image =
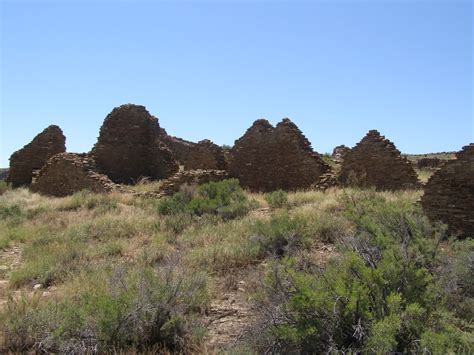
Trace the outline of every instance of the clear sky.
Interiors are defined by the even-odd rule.
[[[341,144],[352,146],[362,138],[369,129],[375,128],[394,142],[402,152],[413,153],[458,150],[464,145],[474,141],[473,102],[473,6],[471,1],[442,0],[424,1],[405,0],[391,1],[164,1],[43,1],[1,0],[1,135],[0,166],[7,167],[10,154],[24,145],[49,124],[57,124],[64,130],[68,152],[88,152],[95,142],[104,117],[116,106],[126,103],[142,104],[160,120],[160,124],[171,134],[194,141],[208,138],[219,144],[233,144],[257,118],[264,117],[274,124],[284,117],[292,118],[319,152],[330,152],[334,146]]]

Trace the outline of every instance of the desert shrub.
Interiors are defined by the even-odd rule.
[[[0,350],[16,352],[31,350],[47,353],[102,353],[110,350],[145,349],[155,346],[177,352],[184,352],[202,338],[202,331],[195,317],[207,304],[207,288],[205,276],[201,274],[185,275],[172,266],[157,271],[149,268],[129,268],[121,266],[80,277],[70,287],[69,291],[60,299],[40,302],[36,299],[25,298],[16,300],[11,297],[0,317],[0,330],[4,335]]]
[[[473,350],[474,338],[469,323],[449,311],[446,301],[447,294],[438,286],[441,250],[438,246],[444,233],[431,226],[418,207],[403,202],[387,200],[380,195],[369,192],[348,197],[345,214],[356,226],[355,236],[346,238],[339,243],[339,257],[330,260],[324,269],[314,267],[304,268],[293,258],[285,258],[280,262],[276,261],[266,280],[261,307],[266,317],[264,323],[270,325],[268,335],[260,344],[264,351],[305,353],[348,352],[379,353],[402,352],[410,353],[415,352],[446,353]],[[460,277],[466,281],[469,270],[464,267],[458,268]]]
[[[271,208],[282,208],[288,205],[288,195],[285,191],[281,190],[278,190],[273,192],[265,194],[265,199]]]
[[[225,181],[207,183],[200,186],[197,192],[193,191],[190,192],[182,191],[175,193],[172,197],[163,199],[158,205],[158,212],[163,215],[183,213],[190,213],[196,216],[201,216],[207,214],[212,214],[217,215],[226,220],[240,217],[248,213],[251,205],[243,190],[236,179],[223,180]]]
[[[309,236],[307,232],[307,221],[300,217],[291,216],[286,212],[271,217],[269,221],[263,220],[257,220],[254,224],[251,232],[254,243],[257,243],[263,255],[272,255],[281,256],[292,252],[298,247],[308,245],[309,240]]]

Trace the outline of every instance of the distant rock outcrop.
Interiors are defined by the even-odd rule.
[[[113,109],[106,118],[101,128],[98,140],[91,153],[95,159],[98,171],[109,176],[112,181],[119,183],[133,183],[143,176],[153,180],[167,178],[178,171],[179,166],[170,149],[160,142],[160,129],[157,118],[151,115],[144,106],[127,104]]]
[[[340,182],[344,185],[353,185],[363,187],[374,187],[378,190],[395,190],[409,188],[414,188],[419,186],[417,176],[410,162],[400,154],[395,145],[375,130],[371,130],[344,158],[339,176]]]
[[[171,150],[185,170],[207,169],[216,170],[226,170],[227,164],[223,149],[209,140],[203,140],[197,143],[192,142],[168,135],[164,129],[161,129],[160,138]]]
[[[105,193],[113,191],[126,191],[123,187],[112,182],[106,175],[100,174],[95,171],[95,164],[87,154],[61,153],[50,158],[39,172],[30,187],[33,192],[37,192],[46,195],[60,197],[66,196],[85,189],[98,193]]]
[[[442,167],[431,176],[426,185],[424,194],[421,199],[421,204],[428,217],[433,220],[440,220],[448,225],[448,230],[451,234],[463,237],[474,237],[474,144],[472,143],[456,154],[456,159],[452,160],[446,161]]]
[[[230,153],[229,172],[231,176],[239,179],[241,185],[255,191],[271,191],[280,189],[287,190],[295,190],[309,187],[316,182],[319,176],[329,171],[329,167],[311,147],[310,143],[294,123],[285,117],[275,128],[267,120],[261,119],[256,121],[235,144]]]
[[[31,184],[34,171],[41,169],[48,159],[56,154],[64,152],[66,151],[65,142],[66,139],[60,127],[55,125],[51,125],[40,133],[28,144],[21,149],[13,153],[10,158],[10,167],[7,182],[11,183],[13,187],[27,186]]]

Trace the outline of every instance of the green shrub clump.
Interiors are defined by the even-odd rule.
[[[471,353],[474,348],[474,331],[472,313],[474,290],[472,278],[473,266],[473,246],[471,241],[456,248],[464,250],[458,257],[446,259],[439,244],[444,232],[432,226],[417,207],[385,200],[382,196],[368,193],[348,198],[345,214],[356,226],[355,236],[345,238],[339,244],[339,255],[328,262],[323,269],[303,263],[295,257],[288,257],[276,262],[266,278],[261,307],[265,324],[271,324],[265,341],[261,341],[262,351],[288,353],[326,353],[330,352],[373,353]]]
[[[273,192],[265,194],[265,199],[271,208],[282,208],[288,205],[288,195],[285,191],[281,190],[278,190]]]
[[[243,216],[250,210],[251,204],[242,188],[241,188],[237,179],[229,179],[224,181],[207,183],[202,185],[195,191],[188,189],[175,193],[172,197],[164,199],[158,204],[158,212],[163,215],[169,215],[181,213],[188,213],[195,216],[201,216],[207,214],[217,215],[226,220],[232,219]]]

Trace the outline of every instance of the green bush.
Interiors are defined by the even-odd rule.
[[[183,213],[190,213],[196,216],[201,216],[207,214],[212,214],[217,215],[226,220],[240,217],[248,213],[251,206],[243,189],[241,188],[237,179],[223,180],[225,181],[207,183],[200,186],[197,192],[188,193],[185,191],[176,192],[172,197],[163,199],[158,205],[158,212],[163,215],[167,215]]]
[[[309,353],[345,352],[384,353],[398,352],[407,353],[457,353],[474,349],[472,318],[462,316],[459,312],[472,304],[472,248],[470,254],[471,262],[466,268],[467,254],[447,268],[445,277],[440,273],[442,252],[438,245],[443,236],[443,232],[433,228],[416,206],[387,200],[370,192],[348,198],[345,214],[356,225],[356,236],[346,237],[339,245],[339,256],[330,260],[324,270],[314,267],[303,266],[294,258],[285,258],[280,262],[276,262],[266,281],[261,307],[267,324],[271,324],[268,338],[260,345],[265,347],[262,351]],[[454,292],[438,286],[442,279],[454,279],[453,272],[459,280]],[[452,310],[453,296],[460,308]]]
[[[282,208],[288,205],[288,195],[285,191],[281,190],[278,190],[273,192],[265,194],[265,199],[271,208]]]
[[[307,233],[307,222],[304,218],[290,216],[287,212],[273,216],[269,221],[260,220],[256,221],[252,228],[253,239],[259,246],[263,255],[267,254],[281,256],[293,252],[297,247],[307,245],[309,241],[309,236]]]

